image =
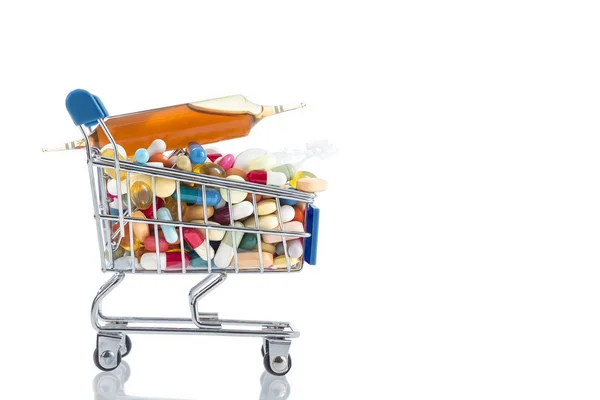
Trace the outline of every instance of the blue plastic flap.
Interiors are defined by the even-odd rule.
[[[108,114],[102,102],[98,97],[83,89],[76,89],[69,93],[65,101],[66,107],[75,125],[92,125],[99,119],[107,118]]]
[[[320,210],[309,204],[306,217],[306,226],[307,232],[311,234],[311,236],[305,239],[305,243],[304,258],[307,263],[311,265],[316,265],[317,259],[318,234],[319,228],[319,224]]]

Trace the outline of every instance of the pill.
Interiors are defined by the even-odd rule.
[[[176,230],[174,226],[161,224],[160,226],[165,238],[168,243],[173,244],[178,240],[178,235]],[[157,215],[159,220],[170,221],[172,220],[170,212],[167,208],[164,207],[157,210]]]
[[[298,180],[306,177],[315,178],[317,177],[313,173],[306,171],[297,171],[293,179],[290,180],[290,185],[295,188]]]
[[[166,167],[170,168],[174,167],[177,161],[178,155],[173,155],[175,156],[171,156],[168,160],[168,165],[167,163]]]
[[[135,156],[135,161],[139,163],[144,164],[148,162],[150,157],[149,153],[146,149],[142,148],[139,148],[135,153],[134,158]]]
[[[193,205],[191,206],[187,206],[183,215],[183,221],[187,221],[198,220],[204,222],[204,205]],[[208,205],[206,208],[207,213],[206,217],[207,219],[212,217],[214,213],[214,207]]]
[[[113,146],[109,144],[102,148],[101,152],[101,156],[104,157],[109,158],[114,160],[115,156]],[[123,147],[119,145],[117,145],[118,156],[119,160],[126,160],[127,156],[125,151]],[[116,178],[116,173],[114,168],[104,168],[104,172],[109,176],[114,179]],[[126,173],[121,171],[120,176],[120,180],[124,180],[126,177]]]
[[[194,228],[183,228],[183,237],[185,242],[202,258],[206,260],[213,258],[215,253],[212,247],[208,247],[208,252],[207,249],[207,244],[199,230]]]
[[[246,195],[246,200],[252,202],[253,202],[253,198],[252,193],[248,193],[247,197]],[[262,196],[258,194],[255,194],[255,198],[257,203],[261,201],[262,200]]]
[[[223,167],[223,169],[227,170],[233,167],[233,165],[235,161],[235,157],[231,154],[227,154],[227,155],[221,157],[217,162],[219,165]]]
[[[153,219],[154,217],[154,206],[152,206],[142,211],[147,218],[149,219]],[[156,207],[157,210],[165,206],[165,203],[163,199],[158,197],[155,197]]]
[[[156,177],[155,180],[155,192],[157,197],[165,198],[171,196],[176,190],[176,181],[171,179]]]
[[[284,255],[276,257],[273,261],[273,266],[278,267],[283,267],[287,266],[287,261],[285,255]],[[291,267],[292,266],[298,263],[300,259],[292,257],[289,257],[289,262]]]
[[[257,203],[257,212],[259,216],[271,214],[273,213],[277,210],[277,206],[275,200],[271,199],[266,199],[268,200],[263,200]]]
[[[243,223],[246,228],[256,228],[256,222],[254,216],[251,217],[246,219]]]
[[[142,242],[150,235],[150,226],[145,223],[137,222],[139,223],[133,223],[133,230],[134,236]],[[131,217],[139,219],[146,219],[144,213],[138,210],[132,213]]]
[[[203,203],[203,193],[201,188],[195,187],[181,186],[180,191],[181,201],[188,203],[200,204],[201,206]],[[206,188],[206,202],[207,206],[213,206],[218,205],[221,199],[221,196],[218,190],[210,188]],[[173,197],[177,200],[177,193],[173,193]]]
[[[209,236],[209,240],[212,241],[221,241],[223,238],[226,232],[225,230],[217,230],[208,228]],[[220,226],[220,224],[216,222],[212,221],[208,221],[207,225],[211,225]],[[204,220],[193,220],[189,222],[191,222],[204,224]],[[204,229],[206,228],[199,228],[197,229],[202,229],[203,235],[204,233]]]
[[[218,248],[214,258],[214,264],[219,268],[224,269],[230,265],[231,261],[234,257],[234,248],[237,248],[243,237],[243,233],[239,232],[227,231],[225,235]],[[234,224],[237,227],[243,227],[242,223],[236,221]],[[233,240],[235,235],[235,241]]]
[[[281,206],[280,207],[280,211],[281,219],[283,223],[289,222],[293,220],[295,216],[295,211],[293,207],[289,205],[283,205]]]
[[[291,240],[286,240],[288,255],[291,257],[298,258],[302,256],[303,252],[303,247],[302,243],[300,239],[295,239]],[[280,255],[285,255],[284,251],[283,242],[279,242],[276,247],[276,253]]]
[[[233,216],[233,220],[235,221],[243,219],[247,217],[253,213],[253,204],[247,201],[242,201],[241,203],[235,204],[231,206],[231,212]],[[229,207],[224,207],[216,211],[212,219],[222,225],[230,225],[230,220]]]
[[[236,175],[241,177],[245,180],[247,180],[247,176],[245,172],[242,170],[238,168],[231,168],[226,170],[226,176]]]
[[[134,251],[138,249],[142,246],[142,243],[134,234],[131,227],[131,224],[127,223],[125,227],[124,237],[121,240],[120,244],[125,250],[130,251],[130,237],[134,237]],[[111,229],[112,234],[117,234],[120,230],[120,222],[115,222]]]
[[[159,230],[158,233],[159,238],[162,238],[166,240],[165,237],[164,232],[161,230]],[[179,245],[180,241],[179,240],[179,235],[174,243],[170,243],[170,245]]]
[[[207,158],[212,162],[214,162],[218,159],[222,157],[222,154],[218,152],[214,152],[216,153],[211,153],[207,154]]]
[[[249,162],[246,171],[256,170],[268,170],[276,166],[277,160],[275,156],[270,154],[267,154],[260,156],[253,159]]]
[[[164,201],[164,205],[169,211],[173,220],[176,221],[180,221],[182,220],[179,215],[179,207],[181,207],[181,215],[183,218],[186,214],[188,206],[185,202],[180,203],[172,197],[166,197]],[[185,221],[185,218],[182,219]],[[161,207],[157,207],[157,209]]]
[[[155,167],[161,168],[165,166],[162,162],[152,161],[150,161],[145,164],[146,166]]]
[[[246,253],[239,253],[237,258],[238,264],[238,268],[242,268],[255,267],[260,268],[260,263],[261,255],[257,252],[248,252]],[[263,267],[269,267],[273,265],[273,255],[264,251],[262,254]],[[235,267],[235,259],[233,259],[230,266]]]
[[[268,230],[272,230],[276,228],[279,224],[279,219],[276,214],[271,214],[267,215],[261,216],[259,218],[259,229]]]
[[[234,167],[241,169],[245,171],[249,171],[248,166],[249,163],[258,157],[262,156],[268,153],[266,150],[258,148],[252,148],[246,150],[242,152],[235,158]],[[256,169],[255,167],[251,169]]]
[[[156,251],[156,237],[154,236],[149,236],[145,238],[144,243],[144,247],[149,251]],[[163,238],[158,238],[159,251],[161,252],[165,252],[169,247],[169,243]]]
[[[304,232],[303,224],[297,221],[292,221],[283,224],[283,230],[286,232]],[[277,243],[283,240],[282,236],[273,234],[266,234],[262,236],[262,240],[267,243]],[[294,239],[298,237],[292,236],[286,236],[286,239]],[[279,227],[277,227],[273,230],[279,230]]]
[[[163,154],[161,153],[156,153],[152,155],[151,155],[147,163],[149,164],[152,163],[160,163],[160,165],[156,164],[153,165],[156,166],[166,166],[169,162],[168,158]]]
[[[232,204],[236,204],[244,201],[247,195],[247,192],[221,188],[220,191],[221,197]],[[231,175],[226,179],[228,179],[240,182],[245,182],[243,178],[239,176],[235,175]]]
[[[205,162],[207,158],[207,154],[203,147],[199,143],[195,142],[190,142],[187,147],[189,157],[192,163],[197,164],[201,164]]]
[[[226,206],[227,204],[227,202],[221,197],[219,202],[215,207],[214,205],[215,210],[220,209]],[[220,196],[220,193],[219,194]]]
[[[132,204],[140,210],[144,210],[150,207],[154,198],[151,187],[142,181],[135,181],[131,186],[131,191],[130,196]]]
[[[256,234],[252,233],[245,233],[243,236],[242,240],[241,240],[239,248],[245,250],[251,250],[257,245],[258,239]]]
[[[286,177],[286,181],[293,179],[296,173],[296,171],[295,167],[291,164],[282,164],[284,165],[277,166],[270,169],[271,171],[275,172],[279,172],[283,173]]]
[[[247,173],[247,180],[254,183],[271,185],[276,186],[281,186],[285,184],[287,180],[286,176],[282,172],[277,172],[261,170],[252,170]]]
[[[297,190],[310,193],[314,193],[321,192],[327,190],[328,184],[324,179],[316,178],[312,178],[307,177],[299,179],[296,183]]]
[[[226,177],[226,173],[224,169],[219,165],[215,163],[210,162],[206,163],[200,164],[194,166],[192,170],[194,173],[213,176],[220,177]]]
[[[167,147],[165,141],[161,139],[155,139],[147,149],[149,156],[151,156],[158,153],[162,153],[165,152]]]
[[[293,206],[297,204],[299,202],[296,200],[280,198],[280,205],[288,205]]]
[[[144,270],[157,270],[160,262],[160,270],[182,270],[182,260],[180,252],[159,253],[159,258],[157,259],[155,252],[149,252],[142,255],[140,260],[141,266]],[[184,254],[185,263],[186,267],[189,264],[190,260],[189,256],[186,254]]]
[[[261,243],[261,249],[263,252],[267,252],[271,254],[275,254],[276,248],[277,247],[273,244],[262,242]],[[254,249],[252,250],[257,250],[258,248],[258,246]]]
[[[182,155],[178,156],[175,163],[175,167],[180,170],[188,172],[192,172],[193,166],[192,168],[192,163],[189,157],[185,155]]]

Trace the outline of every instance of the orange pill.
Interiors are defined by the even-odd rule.
[[[166,166],[170,165],[170,162],[168,158],[161,153],[158,153],[153,155],[149,158],[148,162],[160,162],[164,165],[162,166]]]
[[[248,193],[245,200],[251,202],[252,204],[252,194],[250,193]],[[261,201],[263,197],[262,195],[256,194],[256,201],[257,203]]]
[[[304,217],[305,213],[300,207],[294,206],[295,215],[293,219],[293,221],[297,221],[303,223],[304,223]]]
[[[231,168],[227,170],[226,171],[226,176],[236,175],[241,177],[245,180],[247,180],[247,176],[245,172],[241,169],[237,168]]]

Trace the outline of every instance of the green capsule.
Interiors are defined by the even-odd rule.
[[[245,250],[252,250],[257,244],[257,235],[253,233],[245,233],[241,241],[239,248]]]

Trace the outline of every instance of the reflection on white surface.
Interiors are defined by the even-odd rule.
[[[140,400],[144,399],[151,400],[178,400],[170,398],[160,398],[149,396],[130,396],[125,393],[125,385],[131,374],[131,369],[127,362],[123,361],[119,367],[113,371],[107,372],[102,372],[96,375],[93,381],[94,400],[123,400],[132,399]],[[259,400],[284,400],[288,398],[291,390],[290,385],[285,376],[275,376],[263,371],[260,380],[260,389]]]

